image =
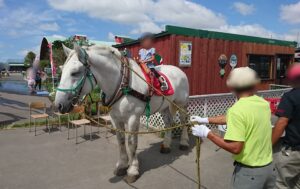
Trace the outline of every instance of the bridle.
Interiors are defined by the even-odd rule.
[[[85,96],[81,99],[80,98],[81,93],[85,83],[85,82],[87,78],[93,90],[94,88],[93,79],[97,85],[97,81],[90,69],[90,65],[88,59],[88,55],[84,49],[80,49],[81,52],[80,53],[85,56],[79,56],[79,61],[84,65],[85,69],[84,74],[76,84],[76,85],[70,88],[61,88],[57,87],[57,91],[65,92],[66,93],[71,92],[74,96],[72,99],[72,105],[76,105],[78,102],[80,103],[84,100]]]

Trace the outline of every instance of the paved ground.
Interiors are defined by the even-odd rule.
[[[29,102],[38,101],[43,101],[48,105],[46,106],[50,106],[50,102],[48,98],[46,97],[37,96],[29,95],[16,94],[8,89],[4,88],[0,88],[0,127],[17,121],[23,121],[27,119],[28,119],[29,115],[28,108],[28,104]],[[21,74],[17,73],[19,74],[13,74],[8,78],[1,78],[0,82],[1,81],[5,81],[9,80],[18,81],[18,83],[24,83],[25,86],[27,84],[26,83],[23,79]],[[13,89],[13,86],[9,88]]]
[[[102,129],[99,135],[95,135],[93,141],[87,141],[80,137],[81,144],[76,145],[74,139],[70,140],[66,140],[67,134],[65,127],[62,132],[54,131],[50,135],[39,129],[39,135],[35,136],[26,129],[6,130],[0,131],[0,149],[1,153],[0,164],[0,189],[13,189],[17,188],[28,189],[38,188],[49,189],[83,189],[81,188],[90,189],[106,188],[117,189],[133,188],[146,189],[169,189],[185,188],[192,189],[196,188],[195,149],[193,144],[190,151],[184,152],[177,149],[178,145],[178,139],[173,144],[173,151],[167,155],[158,153],[161,139],[154,135],[141,136],[138,151],[138,156],[140,161],[141,177],[136,183],[131,186],[127,185],[122,179],[122,177],[114,177],[113,170],[117,160],[118,152],[115,136],[109,134],[107,139],[105,133]],[[216,151],[216,147],[208,141],[204,141],[202,146],[201,161],[201,176],[203,188],[216,189],[227,188],[233,170],[231,156],[222,150]]]
[[[9,124],[16,121],[23,121],[29,118],[29,113],[28,104],[29,102],[38,101],[42,101],[46,103],[48,107],[50,106],[50,102],[48,98],[46,97],[35,96],[25,95],[15,94],[4,92],[0,92],[0,126]]]

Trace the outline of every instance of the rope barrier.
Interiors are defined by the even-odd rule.
[[[174,129],[177,129],[185,127],[190,127],[193,125],[189,124],[182,124],[170,127],[157,130],[145,131],[127,131],[112,127],[109,126],[105,124],[102,124],[92,118],[92,117],[85,115],[85,117],[95,124],[105,127],[107,129],[117,132],[125,134],[134,135],[139,135],[152,134],[162,132],[170,131]]]

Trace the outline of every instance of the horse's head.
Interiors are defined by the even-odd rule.
[[[74,50],[68,48],[63,46],[64,51],[67,57],[67,59],[62,69],[62,73],[60,83],[57,89],[55,100],[55,105],[61,113],[65,113],[71,111],[76,103],[80,102],[81,99],[92,90],[95,82],[94,78],[90,69],[88,61],[89,57],[85,49],[82,48],[75,44]]]

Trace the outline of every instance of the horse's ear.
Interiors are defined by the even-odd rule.
[[[82,48],[77,44],[75,42],[74,47],[75,51],[78,57],[79,61],[83,63],[83,64],[87,64],[88,55],[85,49]]]
[[[68,57],[72,49],[71,49],[67,47],[63,44],[62,45],[63,49],[66,56]]]

